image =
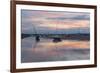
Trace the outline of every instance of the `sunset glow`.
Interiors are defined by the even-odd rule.
[[[22,57],[21,62],[23,63],[28,62],[26,63],[35,62],[39,62],[56,61],[64,61],[81,60],[89,60],[90,58],[90,39],[90,13],[88,12],[81,12],[61,11],[37,10],[28,10],[22,9],[21,12],[21,59]]]
[[[89,19],[90,19],[89,17],[89,13],[84,13],[80,12],[82,13],[76,12],[65,12],[61,11],[63,12],[48,11],[38,11],[32,10],[34,11],[30,10],[22,10],[22,32],[25,33],[30,33],[28,32],[32,33],[36,33],[32,30],[35,28],[36,30],[40,30],[39,34],[40,33],[49,33],[47,32],[53,33],[52,30],[60,30],[61,28],[62,32],[64,29],[64,33],[66,31],[67,33],[68,29],[70,31],[72,29],[83,28],[89,28],[90,25],[88,24],[90,24]],[[89,31],[87,30],[85,31],[89,33]],[[83,29],[79,29],[81,30]]]

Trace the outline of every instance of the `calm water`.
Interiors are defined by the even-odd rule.
[[[85,41],[69,40],[62,40],[61,42],[55,43],[51,41],[54,39],[46,39],[42,38],[41,37],[40,42],[36,42],[34,37],[30,37],[22,39],[22,44],[21,49],[22,47],[21,52],[21,60],[22,64],[24,62],[28,62],[26,63],[31,62],[38,62],[53,61],[62,61],[77,60],[86,60],[90,58],[90,46],[89,48],[90,44],[89,41]]]

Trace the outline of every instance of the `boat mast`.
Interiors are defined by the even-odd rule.
[[[40,37],[37,33],[36,28],[35,30],[35,26],[33,26],[33,30],[35,34],[35,38],[36,42],[39,42],[40,41]],[[34,37],[34,34],[33,35]]]

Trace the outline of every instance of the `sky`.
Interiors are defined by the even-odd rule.
[[[90,31],[90,13],[84,12],[76,12],[60,11],[48,11],[44,10],[46,11],[42,10],[28,10],[22,9],[21,12],[21,25],[22,33],[31,34],[37,34],[35,33],[42,34],[66,34],[81,33],[89,33]]]

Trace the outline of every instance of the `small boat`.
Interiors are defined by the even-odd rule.
[[[40,37],[37,35],[35,39],[36,39],[36,42],[39,42],[40,41]]]
[[[53,38],[53,42],[58,43],[56,42],[61,42],[62,41],[60,37],[58,36],[54,36]]]

